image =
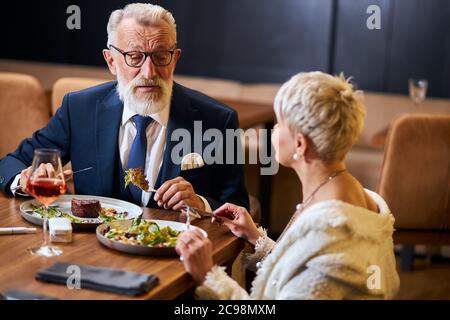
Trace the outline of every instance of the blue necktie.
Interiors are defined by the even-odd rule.
[[[146,130],[148,126],[153,120],[151,117],[147,117],[136,115],[132,117],[136,127],[137,131],[130,152],[128,160],[127,168],[141,168],[145,171],[145,164],[147,149],[147,141]],[[139,188],[131,184],[129,184],[130,189],[134,202],[140,205],[141,204],[142,190]]]

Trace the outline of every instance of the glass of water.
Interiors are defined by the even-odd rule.
[[[409,95],[411,99],[417,106],[419,105],[425,100],[428,86],[428,81],[425,79],[416,79],[410,78],[408,82],[409,82]]]

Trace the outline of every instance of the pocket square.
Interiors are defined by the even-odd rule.
[[[199,168],[203,166],[204,166],[204,162],[200,154],[196,153],[189,153],[182,158],[181,165],[181,169],[182,171],[192,169]]]

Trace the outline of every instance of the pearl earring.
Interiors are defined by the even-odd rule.
[[[297,161],[299,159],[299,155],[296,153],[294,153],[292,159],[293,157],[293,160]]]

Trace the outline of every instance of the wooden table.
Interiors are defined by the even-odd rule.
[[[117,268],[127,271],[154,274],[159,277],[160,284],[146,294],[133,299],[173,299],[194,286],[178,257],[152,257],[131,255],[115,251],[105,247],[97,241],[95,233],[73,233],[73,243],[66,244],[58,243],[57,245],[65,251],[60,257],[46,258],[28,255],[26,249],[40,244],[42,239],[42,229],[38,227],[38,232],[34,234],[22,235],[0,235],[0,292],[4,292],[9,289],[18,289],[43,294],[61,299],[131,299],[132,297],[83,289],[77,290],[70,290],[65,286],[40,282],[34,279],[37,271],[58,261],[74,264],[86,264],[102,267]],[[195,220],[193,224],[207,231],[213,245],[213,254],[214,262],[220,265],[232,262],[244,245],[243,240],[234,237],[229,230],[225,227],[210,223],[209,219]],[[20,215],[19,206],[25,200],[10,198],[0,192],[0,227],[23,226],[32,227],[33,225],[24,220]],[[144,217],[177,221],[179,214],[172,211],[144,208]]]
[[[246,129],[262,124],[266,126],[266,128],[268,124],[271,130],[275,119],[275,115],[273,105],[269,104],[248,102],[239,101],[239,100],[220,99],[220,103],[221,102],[227,105],[236,110],[237,114],[238,114],[239,124],[241,128]]]

